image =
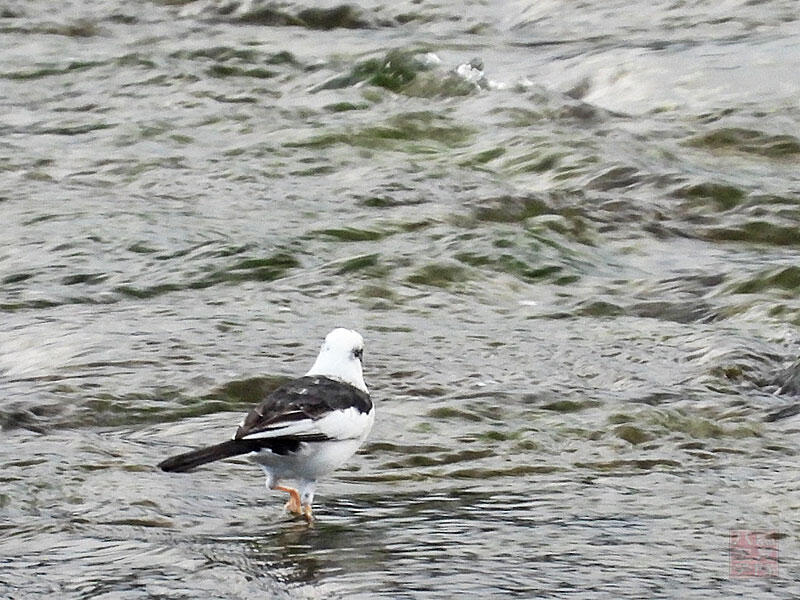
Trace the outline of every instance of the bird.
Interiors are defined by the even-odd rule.
[[[159,463],[157,467],[166,472],[186,472],[204,464],[235,456],[248,454],[265,472],[267,489],[289,493],[286,510],[306,519],[310,525],[313,520],[312,506],[317,480],[345,463],[368,437],[375,419],[375,409],[363,375],[363,338],[357,331],[337,327],[328,333],[311,368],[304,376],[291,380],[270,393],[244,417],[236,429],[233,439],[174,456]]]

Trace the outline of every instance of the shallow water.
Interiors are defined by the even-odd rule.
[[[4,442],[0,451],[0,596],[4,598],[197,598],[708,597],[787,598],[796,596],[800,494],[796,463],[800,413],[800,104],[800,23],[794,1],[642,2],[371,3],[325,5],[207,2],[8,3],[0,6],[0,312],[0,420]],[[187,476],[168,476],[153,467],[166,455],[228,436],[252,402],[286,378],[307,371],[323,335],[337,324],[357,328],[366,337],[366,376],[380,412],[369,442],[347,466],[319,485],[313,529],[283,514],[283,498],[264,489],[261,472],[244,460],[225,461]],[[763,531],[778,548],[778,576],[733,578],[730,573],[730,532]]]

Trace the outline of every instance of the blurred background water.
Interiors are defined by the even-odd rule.
[[[104,2],[0,1],[0,479],[0,598],[620,598],[796,598],[800,497],[796,444],[800,427],[800,25],[796,0],[605,1],[329,3],[206,1]],[[166,476],[153,466],[168,454],[227,437],[250,404],[286,378],[307,371],[327,330],[340,325],[359,329],[366,339],[366,376],[379,410],[375,430],[359,456],[319,487],[312,530],[282,513],[283,497],[265,491],[261,472],[243,459],[214,464],[190,476]],[[778,547],[778,576],[733,579],[728,568],[731,530],[757,530]]]

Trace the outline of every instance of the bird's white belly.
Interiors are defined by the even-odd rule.
[[[285,455],[275,454],[266,449],[251,455],[253,460],[271,473],[275,480],[289,479],[296,480],[314,481],[339,467],[353,455],[369,434],[374,420],[374,408],[368,415],[364,415],[366,422],[362,428],[362,434],[358,437],[320,442],[304,442],[296,453]]]
[[[355,453],[361,443],[361,439],[346,439],[348,440],[329,441],[322,443],[304,443],[298,452],[290,455],[279,455],[266,450],[255,453],[251,458],[256,462],[269,470],[277,480],[288,479],[313,481],[336,469]]]

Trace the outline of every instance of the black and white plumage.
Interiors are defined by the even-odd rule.
[[[248,453],[265,470],[267,488],[288,492],[291,496],[286,508],[295,513],[304,515],[310,523],[312,516],[311,508],[317,479],[337,468],[353,455],[369,434],[374,421],[374,407],[364,380],[362,367],[363,339],[357,332],[337,327],[327,335],[317,358],[307,374],[276,389],[251,411],[240,424],[232,440],[172,457],[157,465],[166,472],[184,472],[206,463]]]

